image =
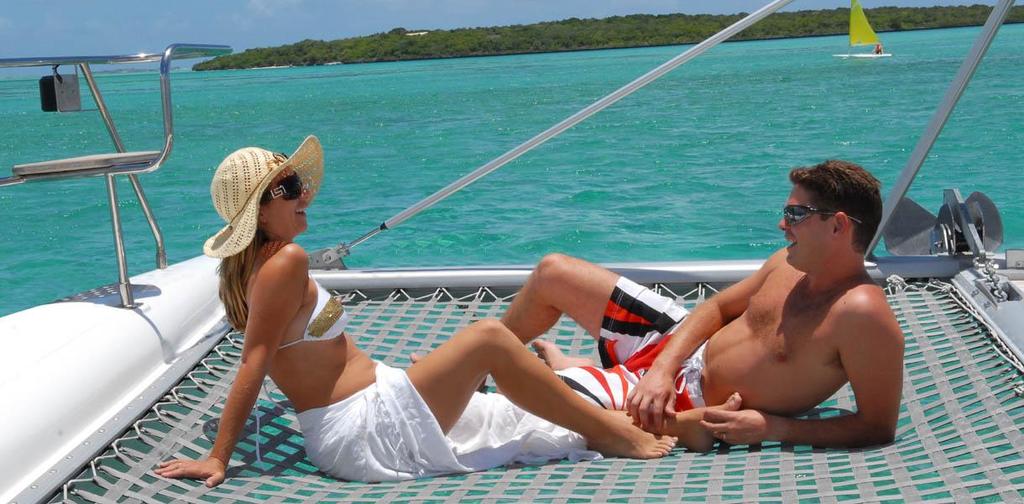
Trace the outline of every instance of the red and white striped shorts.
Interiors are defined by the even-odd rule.
[[[607,409],[624,410],[627,396],[654,361],[689,312],[671,299],[656,293],[624,277],[620,277],[606,306],[602,322],[598,346],[602,367],[588,366],[569,368],[557,371],[561,379],[580,395]],[[700,383],[705,343],[685,362],[676,375],[676,412],[704,406]]]

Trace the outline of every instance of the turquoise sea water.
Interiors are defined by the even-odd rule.
[[[724,44],[423,213],[355,248],[350,267],[503,264],[531,264],[548,252],[560,251],[599,261],[763,258],[785,242],[775,223],[789,188],[788,169],[834,157],[860,162],[891,188],[979,28],[883,34],[891,59],[847,62],[830,55],[846,52],[844,36]],[[140,177],[164,233],[171,263],[199,255],[204,239],[222,226],[209,200],[208,183],[220,159],[236,148],[252,144],[290,153],[307,134],[318,134],[326,149],[327,173],[322,191],[309,212],[310,230],[297,241],[311,249],[355,239],[419,200],[686,49],[685,46],[357,65],[195,73],[181,70],[173,75],[176,145],[168,163],[157,172]],[[0,247],[0,316],[117,280],[103,179],[90,178],[0,188],[0,213],[4,224]],[[943,187],[959,187],[965,196],[976,189],[987,193],[1001,209],[1009,247],[1024,248],[1024,203],[1019,193],[1024,154],[1024,25],[1004,26],[910,192],[925,207],[937,211]],[[0,75],[0,164],[7,165],[109,151],[111,143],[96,113],[46,114],[39,112],[36,77]],[[163,138],[156,73],[103,73],[96,76],[129,150],[159,149]],[[153,238],[126,181],[119,184],[130,269],[135,274],[154,268]]]

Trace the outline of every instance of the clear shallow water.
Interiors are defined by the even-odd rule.
[[[425,212],[357,247],[347,263],[353,267],[532,263],[554,250],[600,261],[761,258],[785,243],[776,227],[778,211],[789,189],[788,169],[830,158],[852,159],[870,169],[890,189],[979,29],[966,28],[883,34],[893,58],[875,61],[841,61],[830,54],[845,52],[844,36],[724,44]],[[326,149],[327,173],[323,189],[309,212],[310,230],[297,240],[309,250],[357,238],[412,204],[684,50],[670,47],[340,66],[173,74],[176,144],[168,164],[141,179],[163,230],[171,263],[200,254],[203,241],[222,226],[209,201],[208,184],[219,161],[235,148],[252,144],[290,153],[307,133],[318,134]],[[103,180],[94,178],[0,188],[0,209],[5,231],[0,239],[0,316],[117,279]],[[1001,209],[1009,247],[1024,248],[1024,203],[1019,196],[1024,137],[1024,25],[1004,26],[910,192],[926,208],[937,210],[943,188],[959,187],[965,196],[976,189],[987,193]],[[48,114],[39,113],[36,79],[18,76],[0,80],[0,164],[7,165],[110,151],[110,141],[96,113]],[[108,73],[96,75],[129,150],[159,149],[162,131],[158,81],[154,73]],[[153,240],[127,182],[119,183],[130,270],[134,274],[154,268]]]

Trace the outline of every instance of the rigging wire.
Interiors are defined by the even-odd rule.
[[[698,44],[558,123],[516,147],[510,150],[383,222],[375,229],[347,244],[343,242],[336,246],[309,253],[311,269],[335,269],[344,268],[341,258],[349,254],[351,248],[388,229],[392,228],[506,164],[584,120],[652,82],[670,71],[694,58],[792,2],[794,0],[775,0]]]

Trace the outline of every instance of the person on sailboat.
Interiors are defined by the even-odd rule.
[[[323,151],[317,137],[309,136],[291,157],[250,146],[230,154],[217,169],[210,188],[214,206],[228,224],[203,245],[206,255],[220,258],[220,296],[230,323],[245,334],[240,366],[225,403],[214,445],[206,459],[163,461],[155,472],[162,477],[204,479],[208,486],[219,485],[267,373],[296,408],[308,456],[322,471],[342,479],[369,481],[398,480],[487,469],[513,462],[538,463],[557,458],[596,458],[587,448],[612,456],[655,458],[668,454],[678,439],[645,432],[633,424],[624,413],[604,411],[579,397],[497,320],[483,320],[466,327],[405,372],[371,360],[344,331],[348,316],[339,300],[309,277],[307,253],[292,240],[307,229],[306,210],[318,192],[323,172]],[[477,383],[490,373],[504,394],[474,394]]]
[[[849,21],[849,47],[851,48],[858,46],[874,46],[870,54],[854,54],[849,52],[845,54],[834,54],[833,57],[844,58],[852,58],[873,57],[890,56],[885,53],[879,38],[871,26],[866,14],[862,6],[858,0],[851,0],[850,16]]]
[[[881,219],[880,183],[869,173],[854,163],[832,160],[807,168],[796,168],[789,173],[793,186],[778,225],[791,245],[773,254],[756,273],[712,297],[691,312],[669,299],[597,265],[564,255],[550,254],[541,260],[501,320],[526,344],[545,333],[565,313],[595,337],[603,366],[624,377],[628,391],[624,406],[637,424],[652,432],[671,432],[692,413],[681,411],[680,405],[720,404],[738,391],[745,409],[737,411],[707,410],[702,413],[706,435],[733,444],[751,444],[769,440],[832,447],[852,447],[888,443],[894,439],[903,379],[903,335],[882,291],[865,271],[864,255]],[[829,419],[794,419],[824,401],[846,383],[852,384],[858,411]],[[563,355],[554,344],[535,342],[534,347],[553,368],[560,371],[589,364]],[[585,396],[600,396],[602,387],[583,384],[575,389]]]

